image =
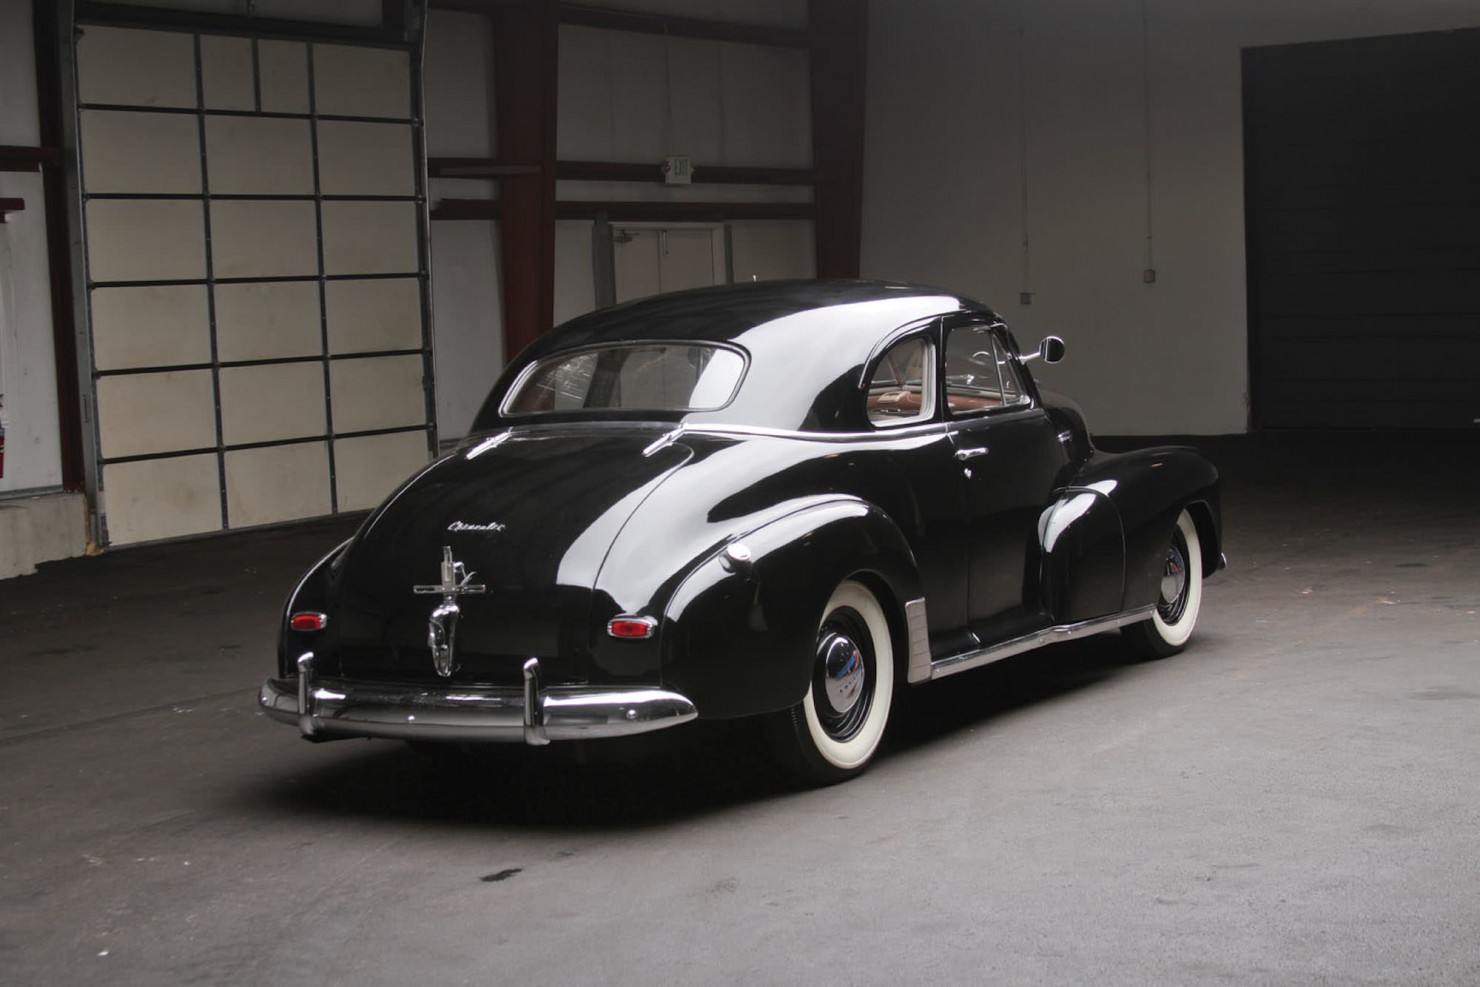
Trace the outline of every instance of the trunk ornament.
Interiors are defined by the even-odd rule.
[[[466,573],[464,564],[454,560],[451,546],[444,546],[441,567],[441,583],[433,585],[413,585],[413,593],[421,595],[442,595],[442,601],[431,612],[428,628],[428,643],[438,675],[445,678],[450,676],[454,666],[456,625],[461,612],[456,597],[466,594],[481,594],[486,592],[486,585],[471,583],[475,573]]]

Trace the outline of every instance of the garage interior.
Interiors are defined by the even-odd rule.
[[[851,982],[1468,983],[1480,978],[1477,729],[1480,655],[1480,11],[1449,0],[1260,2],[863,0],[431,0],[0,3],[0,577],[0,760],[0,962],[13,983],[464,982]],[[1174,440],[1206,450],[1224,475],[1227,570],[1208,582],[1197,639],[1182,656],[1135,664],[1114,634],[1027,654],[920,689],[867,775],[835,788],[800,792],[778,778],[742,728],[691,731],[679,742],[432,761],[392,741],[306,745],[256,712],[283,595],[404,476],[459,440],[504,361],[554,323],[631,298],[711,283],[853,275],[936,283],[991,303],[1027,347],[1056,332],[1070,351],[1041,381],[1075,398],[1107,450]]]

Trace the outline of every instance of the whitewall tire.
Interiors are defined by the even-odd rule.
[[[1180,513],[1168,545],[1160,593],[1156,608],[1149,619],[1123,628],[1123,634],[1137,651],[1151,657],[1164,657],[1181,651],[1192,636],[1199,613],[1202,593],[1203,566],[1200,542],[1195,524],[1187,510]]]

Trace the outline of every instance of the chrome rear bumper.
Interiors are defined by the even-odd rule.
[[[537,658],[525,662],[523,689],[434,688],[314,678],[312,653],[299,657],[297,678],[266,680],[259,693],[259,705],[273,719],[296,725],[305,737],[324,740],[333,737],[379,737],[412,740],[471,742],[520,742],[539,746],[553,741],[626,736],[668,728],[697,718],[695,704],[680,694],[654,688],[626,689],[573,686],[544,687]]]

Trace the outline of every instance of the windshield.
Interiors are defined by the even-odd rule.
[[[743,356],[734,350],[714,345],[685,343],[637,343],[568,352],[542,360],[525,373],[503,403],[502,414],[510,416],[589,411],[613,411],[682,412],[718,410],[732,400],[746,366]]]

